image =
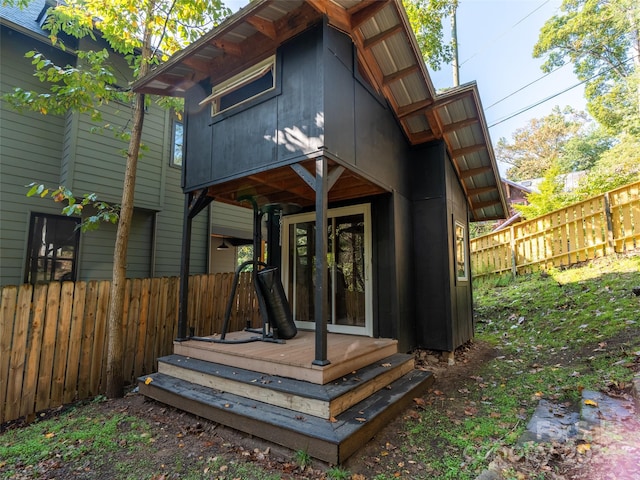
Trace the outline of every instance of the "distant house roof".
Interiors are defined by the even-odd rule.
[[[23,10],[15,6],[0,6],[0,24],[9,26],[13,29],[29,35],[44,38],[48,37],[48,32],[42,29],[42,25],[44,21],[44,14],[49,6],[45,0],[34,0],[27,5]]]
[[[587,171],[582,170],[582,171],[571,172],[564,174],[559,175],[559,177],[563,183],[563,191],[569,192],[577,188],[579,184],[580,179],[586,175]],[[519,181],[518,185],[523,186],[530,189],[531,192],[537,192],[540,190],[538,188],[540,184],[545,178],[537,178]]]
[[[474,221],[504,218],[508,212],[476,84],[471,83],[436,94],[400,0],[256,0],[153,70],[150,74],[134,83],[134,90],[158,95],[183,96],[188,89],[203,79],[211,77],[215,82],[223,80],[247,65],[253,63],[285,42],[326,16],[331,25],[351,36],[357,47],[359,60],[374,88],[386,98],[410,143],[416,145],[440,139],[444,140],[466,195]]]
[[[523,185],[523,184],[512,181],[505,178],[501,178],[501,181],[507,185],[508,185],[525,193],[531,193],[533,190],[527,186]]]

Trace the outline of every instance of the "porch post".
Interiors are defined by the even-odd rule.
[[[328,302],[328,276],[327,253],[327,241],[328,223],[327,219],[328,173],[328,166],[326,157],[322,156],[315,159],[316,173],[315,177],[316,209],[315,275],[314,309],[315,324],[315,360],[311,363],[322,366],[330,364],[327,356],[327,321],[329,313]]]
[[[188,287],[190,264],[191,230],[192,232],[192,217],[190,214],[190,199],[193,194],[190,193],[185,195],[185,201],[183,221],[182,248],[181,258],[180,279],[179,318],[178,318],[177,341],[184,341],[188,339],[187,334],[187,330],[188,292]]]

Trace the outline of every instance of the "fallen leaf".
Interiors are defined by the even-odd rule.
[[[390,363],[384,363],[380,366],[385,367],[390,367],[393,365]]]
[[[337,421],[338,420],[334,417],[332,415],[329,419],[329,422],[332,423],[336,423]]]
[[[585,405],[596,407],[598,406],[598,403],[595,401],[590,399],[586,399],[584,402]]]
[[[356,417],[355,419],[360,422],[362,423],[367,421],[366,418],[360,417]]]
[[[423,398],[417,397],[412,400],[414,401],[416,405],[425,406],[426,404],[425,400]]]
[[[147,377],[145,380],[145,385],[150,385],[148,384],[152,383],[153,379],[152,377]]]
[[[591,446],[591,444],[589,443],[580,443],[582,444],[578,444],[576,448],[578,452],[578,453],[582,454],[586,453],[586,451],[590,450]]]
[[[51,432],[45,434],[45,438],[53,438],[55,435],[55,433]]]
[[[444,393],[442,391],[438,390],[434,390],[433,392],[435,395],[440,396],[444,395]]]

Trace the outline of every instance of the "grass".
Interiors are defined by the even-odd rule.
[[[513,446],[524,430],[528,419],[541,398],[577,403],[582,389],[601,390],[624,387],[630,383],[634,372],[629,367],[637,357],[640,346],[640,323],[637,316],[640,299],[632,294],[631,289],[640,285],[640,256],[605,258],[581,267],[530,275],[507,281],[503,278],[474,284],[476,339],[490,343],[498,349],[498,357],[482,366],[465,387],[456,392],[437,392],[420,413],[420,418],[407,424],[407,440],[416,452],[414,459],[428,466],[428,474],[425,478],[474,479],[487,465],[497,450],[504,446]]]
[[[91,457],[92,468],[96,468],[108,460],[108,454],[118,451],[132,452],[149,445],[150,439],[148,425],[135,417],[122,414],[104,415],[98,413],[89,405],[81,408],[73,408],[58,417],[36,423],[27,428],[9,430],[0,437],[0,478],[11,478],[22,470],[26,469],[35,474],[41,469],[51,467],[52,462],[56,464],[76,465],[80,466],[86,457]],[[100,456],[95,456],[95,452],[101,452]]]

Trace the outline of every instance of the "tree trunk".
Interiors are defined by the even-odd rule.
[[[133,124],[127,158],[120,213],[114,249],[112,281],[111,285],[107,328],[108,336],[107,369],[107,384],[106,395],[110,398],[122,397],[124,392],[123,351],[123,333],[122,329],[123,321],[124,298],[126,279],[126,264],[128,243],[134,208],[134,196],[138,157],[144,118],[144,94],[136,94],[133,110]]]
[[[134,209],[134,196],[138,157],[140,149],[144,118],[145,96],[140,93],[135,93],[132,114],[132,127],[128,150],[119,219],[114,250],[112,281],[111,285],[107,325],[108,346],[107,353],[107,367],[106,394],[108,398],[115,398],[122,397],[124,393],[123,352],[123,323],[124,299],[126,280],[126,266],[128,242]],[[141,64],[138,76],[143,77],[148,71],[148,63],[150,56],[150,39],[145,35]]]

